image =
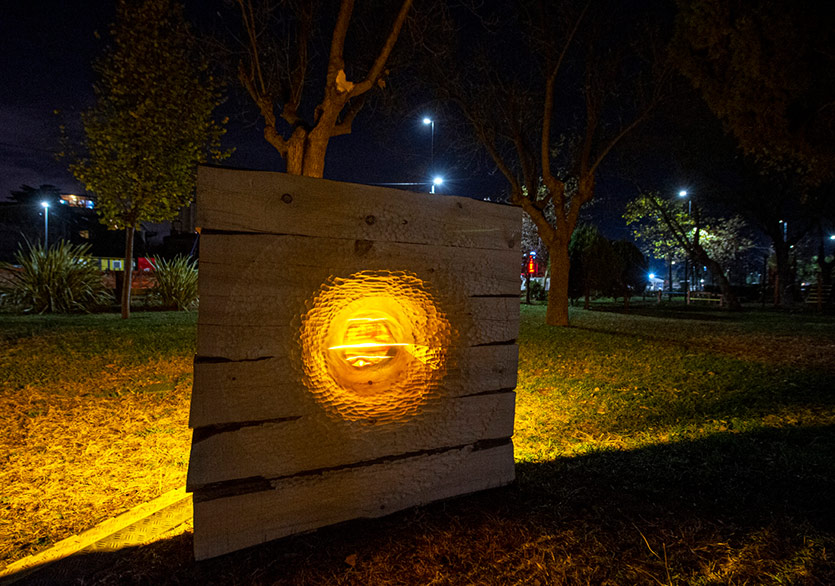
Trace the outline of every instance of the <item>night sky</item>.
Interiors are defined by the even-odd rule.
[[[53,113],[58,109],[66,121],[77,121],[79,113],[92,104],[92,61],[101,51],[107,37],[106,32],[115,12],[113,0],[91,0],[69,3],[52,0],[16,0],[4,8],[0,26],[0,65],[4,82],[0,87],[0,199],[9,199],[9,192],[23,185],[54,184],[64,192],[83,192],[82,187],[53,155],[58,148],[58,129],[61,119]],[[381,114],[366,108],[354,124],[354,133],[333,139],[329,146],[325,173],[327,179],[374,184],[429,181],[430,129],[422,123],[423,116],[432,114],[430,109],[419,109],[401,120],[380,119]],[[435,128],[435,167],[447,180],[437,192],[480,198],[496,198],[506,191],[506,181],[489,163],[477,169],[465,166],[449,150],[451,128],[440,120]],[[262,137],[262,127],[244,99],[232,95],[223,108],[231,118],[224,144],[237,150],[225,164],[241,168],[282,171],[284,162]],[[586,214],[609,238],[626,238],[629,234],[621,218],[624,197],[619,186],[603,180],[598,183],[598,199]],[[210,6],[229,11],[227,6],[207,0],[196,4],[187,4],[188,9],[214,10]],[[428,185],[400,188],[428,191]]]
[[[114,15],[113,1],[60,2],[53,0],[14,1],[10,7],[4,6],[0,27],[2,76],[5,81],[0,87],[0,198],[9,198],[9,192],[24,184],[35,186],[46,183],[54,184],[67,192],[83,190],[61,163],[54,160],[53,154],[58,148],[58,127],[61,121],[53,112],[59,109],[67,120],[76,120],[80,112],[91,105],[93,99],[91,87],[94,77],[90,64],[104,46],[104,41],[94,38],[97,30],[103,37]],[[370,126],[376,121],[370,112],[359,117],[352,135],[336,138],[330,143],[325,178],[364,183],[392,183],[422,181],[430,151],[430,130],[420,121],[427,112],[415,112],[414,118],[397,121],[387,120],[384,133]],[[237,150],[228,164],[235,167],[283,171],[283,163],[278,155],[262,138],[261,129],[251,112],[245,116],[239,99],[231,97],[225,107],[231,115],[225,144]],[[494,196],[504,189],[503,177],[471,177],[444,160],[444,127],[438,123],[435,129],[436,167],[449,169],[443,192],[472,196]]]
[[[25,183],[34,186],[46,183],[57,185],[67,192],[80,189],[63,164],[54,160],[53,154],[58,148],[58,120],[53,110],[76,111],[90,104],[92,75],[90,61],[99,46],[93,35],[93,30],[105,28],[113,13],[110,3],[100,2],[98,7],[80,10],[77,3],[62,3],[46,0],[17,0],[5,4],[0,22],[0,64],[3,82],[0,86],[0,197],[8,198],[10,191]]]

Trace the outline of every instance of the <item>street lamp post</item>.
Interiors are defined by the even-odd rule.
[[[688,194],[689,193],[685,190],[681,190],[678,195],[680,196],[678,197],[686,198]],[[692,202],[689,198],[688,201],[688,216],[690,216],[692,210],[691,206]]]
[[[430,171],[434,171],[434,121],[426,116],[423,120],[423,124],[431,126],[431,145],[430,156],[431,154],[430,163]]]
[[[668,270],[669,296],[667,300],[672,301],[673,282],[672,275],[672,266],[674,263],[671,253],[668,257]]]
[[[686,303],[689,304],[689,268],[689,254],[685,250],[685,283],[684,281],[685,297]],[[687,200],[688,206],[688,217],[692,216],[691,215],[692,209],[692,200],[688,198]],[[683,198],[687,198],[688,192],[685,190],[681,190],[678,195]]]
[[[442,177],[434,177],[431,184],[430,193],[434,194],[435,192],[435,187],[440,185],[444,182]]]
[[[48,223],[49,201],[42,201],[41,205],[44,209],[44,248],[48,250]]]
[[[423,124],[431,126],[431,137],[430,160],[430,173],[434,172],[434,121],[426,116],[423,120]],[[432,182],[430,190],[430,193],[435,193],[435,185],[439,185],[442,181],[442,179],[439,183],[437,176]]]

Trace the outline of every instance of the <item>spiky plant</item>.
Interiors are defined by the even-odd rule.
[[[178,256],[171,260],[162,259],[155,262],[155,284],[151,292],[152,297],[160,302],[164,308],[183,310],[189,310],[195,307],[198,301],[198,290],[197,286],[198,274],[196,263],[188,257]]]
[[[75,245],[65,241],[60,241],[48,249],[39,244],[32,245],[27,242],[21,245],[15,256],[16,266],[4,264],[8,277],[0,286],[0,299],[4,305],[8,305],[26,312],[48,313],[86,312],[109,301],[109,294],[102,281],[102,275],[89,254],[89,244]]]

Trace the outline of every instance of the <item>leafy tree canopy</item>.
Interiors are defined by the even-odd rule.
[[[651,204],[650,199],[644,195],[628,203],[624,217],[636,240],[649,255],[658,258],[667,258],[676,259],[684,253],[680,239],[667,223],[663,220],[661,211]],[[688,216],[686,208],[672,201],[657,199],[661,202],[667,213],[680,226],[683,236],[693,231],[693,220]]]
[[[624,216],[628,224],[636,226],[633,230],[637,239],[655,250],[669,250],[670,243],[675,242],[696,263],[703,265],[710,271],[720,288],[727,307],[735,311],[741,311],[741,305],[732,290],[726,274],[726,268],[716,259],[721,255],[729,252],[740,253],[735,247],[730,249],[725,245],[736,240],[739,247],[744,237],[736,232],[721,233],[723,229],[728,230],[744,226],[740,219],[733,222],[712,221],[703,219],[699,206],[688,207],[686,213],[680,203],[661,198],[656,193],[645,193],[627,204],[627,210]]]
[[[162,221],[174,217],[179,209],[193,198],[197,164],[210,158],[219,159],[226,155],[219,149],[223,127],[211,117],[221,98],[220,87],[210,72],[207,63],[199,59],[194,41],[184,20],[182,7],[171,0],[118,0],[116,20],[110,30],[111,44],[94,66],[99,79],[94,85],[96,104],[82,115],[84,133],[82,153],[71,155],[71,171],[97,198],[97,209],[103,223],[113,228],[137,228],[141,221]]]
[[[835,62],[835,38],[832,34],[833,21],[831,10],[821,10],[816,5],[790,0],[770,0],[759,2],[740,0],[681,0],[673,52],[680,69],[700,92],[708,106],[722,121],[746,153],[754,155],[775,169],[799,171],[813,185],[835,174],[835,110],[832,106],[835,95],[835,77],[832,73]]]
[[[612,241],[612,249],[616,263],[616,271],[613,277],[611,293],[615,296],[623,296],[626,302],[634,294],[643,292],[646,287],[648,280],[647,270],[648,266],[645,257],[634,243],[624,240]]]
[[[184,18],[182,6],[171,0],[118,0],[115,23],[110,28],[111,43],[94,67],[99,79],[94,85],[95,105],[81,116],[84,134],[81,154],[71,154],[70,170],[97,198],[96,209],[102,222],[113,229],[125,229],[125,284],[131,282],[133,236],[142,221],[157,222],[173,218],[194,196],[197,163],[226,156],[219,146],[224,127],[213,119],[213,111],[221,100],[220,87],[202,58]],[[122,318],[130,315],[130,285],[122,287]]]
[[[680,202],[660,198],[655,194],[645,194],[628,203],[624,218],[631,229],[634,237],[649,254],[657,258],[677,258],[690,248],[696,239],[696,233],[698,229],[698,242],[712,259],[725,266],[737,259],[740,255],[754,248],[755,244],[748,236],[748,225],[739,215],[726,218],[713,218],[701,217],[698,212],[691,215]]]

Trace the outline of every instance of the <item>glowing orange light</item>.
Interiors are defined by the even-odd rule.
[[[334,279],[324,284],[312,300],[311,308],[303,318],[300,333],[305,382],[315,399],[329,412],[349,420],[381,422],[400,419],[416,412],[431,393],[436,392],[444,373],[452,333],[449,322],[437,306],[426,282],[407,272],[364,271],[345,279]]]
[[[398,347],[407,346],[407,343],[397,342],[393,333],[389,317],[355,317],[347,319],[348,325],[343,335],[342,344],[329,347],[328,350],[341,350],[341,358],[353,367],[362,368],[374,366],[385,360],[393,358]]]

